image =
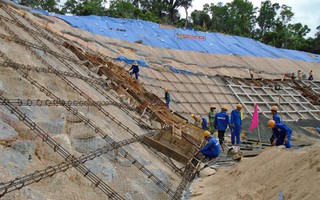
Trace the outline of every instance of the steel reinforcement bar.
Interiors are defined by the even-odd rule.
[[[0,99],[5,102],[5,107],[13,114],[27,126],[38,136],[45,142],[56,152],[63,158],[67,161],[73,162],[75,161],[75,157],[71,154],[58,143],[43,130],[34,122],[29,118],[21,111],[18,108],[11,104],[0,94]],[[116,192],[97,176],[82,164],[80,162],[75,168],[89,180],[98,188],[110,198],[115,199],[124,199]]]
[[[133,157],[122,149],[120,151],[127,159],[132,160],[133,164],[141,171],[146,175],[167,193],[171,196],[173,196],[174,192],[158,178],[155,176],[148,170],[142,165],[136,161]],[[114,121],[125,130],[134,136],[138,136],[134,132],[119,121],[114,117],[111,115],[100,106],[96,105],[97,109],[101,111],[103,113],[109,118]],[[69,85],[82,96],[86,98],[89,101],[93,101],[93,100],[70,81],[62,75],[56,75],[63,80],[68,85]],[[26,46],[26,50],[27,48],[37,59],[41,60],[42,64],[43,64],[49,68],[47,69],[52,69],[53,67],[45,60],[40,56],[37,55],[30,47]],[[18,37],[6,24],[2,23],[2,24],[5,28],[5,30],[16,37]],[[62,63],[66,65],[69,69],[76,73],[79,73],[67,63],[61,59],[58,58]],[[29,33],[36,40],[40,43],[47,48],[49,48],[43,42],[36,37]],[[51,97],[52,93],[50,91],[48,94],[48,90],[46,90],[46,95]],[[14,17],[12,13],[8,12],[7,12],[11,17],[17,20],[15,16]],[[35,85],[37,83],[34,79],[31,83],[31,84]],[[40,91],[45,89],[42,85]],[[101,131],[98,127],[99,132],[101,133]],[[70,107],[69,107],[68,109],[74,109]],[[103,135],[102,138],[106,139]],[[95,127],[95,131],[97,132],[97,130]],[[23,76],[28,76],[27,74]],[[72,111],[75,112],[79,112],[77,111]]]
[[[33,173],[26,175],[22,177],[18,177],[13,180],[1,183],[0,184],[0,198],[6,194],[13,191],[18,190],[26,186],[40,181],[47,178],[51,177],[57,173],[64,172],[73,167],[86,163],[86,162],[116,149],[126,146],[135,142],[142,141],[144,137],[152,137],[157,133],[155,132],[151,133],[145,134],[135,138],[131,138],[114,143],[112,146],[106,146],[97,150],[86,155],[81,156],[72,160],[66,161],[56,165],[47,167],[46,169],[34,171]],[[4,102],[7,103],[5,99]]]
[[[165,184],[133,157],[133,156],[123,149],[120,149],[119,152],[122,156],[126,158],[136,167],[143,173],[151,180],[154,182],[168,194],[173,197],[174,193],[174,192],[170,187]],[[114,140],[105,133],[97,126],[93,123],[89,119],[85,117],[77,110],[70,106],[64,105],[65,109],[75,115],[87,125],[91,128],[97,133],[109,144],[111,144],[115,142]],[[24,78],[41,91],[54,100],[60,100],[60,99],[47,89],[43,86],[39,84],[36,80],[32,79],[29,75],[20,69],[16,68],[15,70]],[[3,57],[9,65],[11,60],[1,51],[0,52],[0,57]],[[133,137],[138,137],[138,135],[134,133]],[[117,125],[121,126],[123,124],[121,123]],[[101,105],[98,107],[102,109]]]
[[[150,129],[150,127],[144,122],[139,118],[138,118],[133,115],[126,109],[127,107],[120,104],[116,102],[111,98],[102,90],[95,85],[91,84],[92,87],[102,95],[119,107],[122,111],[132,118],[134,122],[140,126],[142,126],[145,128]],[[148,144],[144,142],[142,143],[145,145],[166,163],[176,171],[180,173],[181,173],[181,170],[173,164],[172,163],[168,161],[168,158],[160,153],[159,153]],[[59,74],[62,76],[58,76],[62,79],[82,96],[86,94],[83,92],[69,80],[65,78],[63,74]],[[40,56],[36,55],[31,49],[26,46],[27,49],[31,51],[31,53],[35,55],[39,60],[41,59],[43,64],[47,64],[48,69],[53,69],[53,67],[48,63]],[[123,127],[124,126],[121,122],[117,121],[115,122],[118,124],[131,134],[132,135],[134,136],[135,134],[132,130],[127,127]],[[112,121],[118,120],[112,116],[102,108],[97,108],[104,113],[107,117],[110,116]],[[76,74],[80,73],[74,69],[67,63],[65,63],[66,66]],[[4,25],[7,31],[11,32],[11,34],[15,34],[9,29],[11,28],[6,27],[4,23]],[[86,95],[88,101],[93,101],[90,97]],[[113,93],[111,94],[117,98],[117,96]],[[42,42],[38,40],[41,44]],[[33,37],[36,39],[38,38]],[[10,15],[12,15],[11,12]],[[45,45],[44,42],[43,45]]]
[[[100,80],[95,79],[91,78],[88,78],[79,74],[77,74],[65,71],[57,70],[52,68],[50,69],[38,67],[27,65],[22,64],[14,62],[9,66],[5,65],[6,63],[2,61],[0,61],[0,65],[1,63],[4,67],[19,68],[23,70],[29,71],[33,71],[38,73],[42,72],[43,73],[48,73],[58,75],[58,74],[60,75],[72,77],[80,79],[90,84],[96,84],[102,86],[108,85],[107,84],[107,83]]]
[[[97,101],[93,102],[76,100],[44,100],[36,99],[38,100],[26,99],[8,99],[8,100],[12,105],[19,106],[49,106],[47,107],[54,106],[61,106],[65,105],[70,106],[92,106],[95,104],[99,104],[97,105],[104,106],[113,105],[113,102],[103,101]],[[4,105],[5,103],[4,101],[0,101],[0,105]]]

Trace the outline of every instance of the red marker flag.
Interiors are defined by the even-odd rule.
[[[251,131],[255,128],[258,127],[259,123],[258,112],[258,106],[259,105],[255,104],[254,110],[252,118],[252,122],[249,128],[249,131]]]

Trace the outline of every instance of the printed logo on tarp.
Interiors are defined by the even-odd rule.
[[[205,36],[196,36],[184,34],[177,34],[177,37],[182,39],[187,38],[188,39],[201,40],[205,40]]]

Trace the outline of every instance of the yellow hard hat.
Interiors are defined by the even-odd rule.
[[[237,104],[236,107],[238,108],[242,108],[242,105],[241,104]]]
[[[304,117],[300,117],[300,120],[304,120],[305,118]]]
[[[206,131],[203,132],[203,136],[206,137],[212,134],[210,132],[206,130]]]
[[[271,111],[278,111],[278,107],[276,106],[272,106],[271,109]]]
[[[210,109],[212,108],[216,109],[216,108],[213,104],[212,106],[211,104]]]
[[[223,105],[221,108],[222,110],[226,110],[227,112],[227,109],[228,111],[227,106]]]
[[[268,127],[270,128],[274,128],[276,123],[275,122],[274,120],[269,120],[268,123]]]
[[[164,88],[164,92],[165,90],[167,93],[168,89],[169,88]]]
[[[192,119],[195,115],[193,114],[191,114]]]

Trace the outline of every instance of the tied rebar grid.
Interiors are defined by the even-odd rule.
[[[43,65],[44,64],[49,64],[44,60],[42,60]],[[81,90],[79,91],[80,95],[83,95],[84,94]],[[72,86],[73,89],[77,89],[75,85]],[[41,90],[44,91],[44,89],[42,88],[40,88],[40,92]],[[30,82],[33,84],[36,82],[34,81]],[[110,118],[114,121],[116,119],[114,118],[112,119],[113,118]],[[52,66],[48,66],[48,68],[52,68]],[[46,91],[47,96],[48,95],[48,91]],[[99,111],[100,110],[102,109],[98,107]],[[130,129],[124,129],[128,131]],[[160,182],[158,180],[157,183],[159,185],[158,183]],[[38,59],[42,59],[40,58],[38,57]],[[61,77],[62,79],[65,77]],[[29,50],[33,51],[30,49],[29,49]],[[167,192],[169,191],[168,189]],[[127,154],[126,156],[128,156]]]
[[[170,187],[165,184],[145,167],[134,158],[133,156],[123,149],[120,149],[119,152],[124,158],[128,159],[128,160],[151,180],[168,194],[171,196],[175,195],[174,194],[174,190],[173,192]],[[105,141],[110,144],[114,143],[114,140],[111,138],[105,133],[97,126],[91,122],[88,118],[86,118],[82,115],[75,109],[70,106],[65,105],[62,107],[65,107],[67,111],[69,111],[73,114],[75,115],[102,137]],[[58,101],[60,99],[43,86],[33,79],[26,73],[20,69],[16,68],[15,70],[24,78],[28,81],[34,86],[38,88],[41,92],[43,92],[48,96],[53,99]],[[0,52],[0,57],[1,57],[5,58],[6,62],[10,62],[7,64],[10,64],[11,60],[6,56],[4,54],[1,50]],[[121,122],[117,120],[119,126],[124,126]],[[102,109],[102,107],[98,105],[98,109]],[[135,133],[134,137],[138,137],[137,133],[136,135]],[[127,131],[133,131],[128,128]],[[114,117],[110,119],[115,119]],[[84,94],[82,91],[80,92]]]
[[[95,104],[99,104],[97,105],[104,106],[113,105],[113,103],[112,102],[104,101],[97,101],[93,102],[76,100],[60,100],[62,99],[56,100],[44,100],[36,99],[38,100],[26,99],[7,99],[7,101],[13,105],[18,106],[37,106],[41,107],[42,106],[46,106],[50,107],[51,106],[64,106],[62,105],[71,106],[92,106]],[[0,105],[4,105],[5,103],[4,101],[0,101]]]
[[[116,192],[97,176],[93,173],[86,167],[82,164],[77,162],[76,161],[75,157],[71,154],[43,130],[34,122],[29,118],[26,115],[26,114],[21,111],[16,107],[11,104],[0,94],[0,99],[5,102],[4,106],[21,121],[27,126],[38,136],[45,142],[56,152],[63,158],[68,162],[71,162],[78,171],[82,174],[98,188],[110,198],[113,199],[124,199]],[[5,187],[3,192],[3,196],[8,191],[7,187]],[[17,189],[21,188],[24,186],[20,184],[19,183]],[[35,179],[35,182],[37,182],[38,179]]]
[[[120,109],[130,117],[131,117],[136,124],[145,128],[150,129],[149,125],[148,125],[143,121],[139,118],[136,117],[129,112],[126,106],[123,106],[123,105],[116,102],[111,98],[102,90],[93,84],[91,84],[92,87],[102,95],[119,107]],[[143,141],[142,143],[148,147],[151,151],[159,157],[167,164],[176,171],[180,173],[181,173],[180,169],[173,164],[170,159],[167,158],[167,157],[153,149],[150,145]],[[59,74],[62,79],[75,90],[77,90],[81,96],[85,94],[71,82],[64,77],[64,74]],[[79,73],[67,63],[64,63],[68,68],[78,75]],[[40,60],[42,56],[37,56],[32,50],[29,46],[28,50]],[[107,117],[110,116],[114,122],[116,119],[104,110],[104,113]],[[40,40],[36,38],[33,36],[38,42],[42,43],[45,47],[43,50],[48,49],[46,45]],[[52,65],[47,65],[48,69],[53,69]],[[42,63],[45,64],[49,64],[44,60],[42,58]],[[118,99],[120,98],[113,93],[111,93],[112,95]],[[131,130],[127,127],[123,127],[126,131]],[[11,16],[17,20],[11,13],[7,13]],[[135,134],[132,130],[130,134],[134,135]],[[90,97],[86,96],[89,101],[90,101]],[[98,107],[100,111],[104,109]],[[20,39],[21,43],[23,44],[23,40]],[[10,35],[15,33],[11,31]],[[115,123],[119,124],[122,122],[117,122]],[[42,28],[38,28],[39,31]],[[10,32],[10,29],[6,30]],[[25,25],[21,25],[22,27]],[[62,61],[61,59],[58,60]],[[17,38],[17,36],[14,37]],[[21,16],[24,17],[26,16]]]
[[[76,158],[72,156],[71,159],[65,161],[59,164],[52,166],[50,166],[43,170],[32,172],[34,173],[18,178],[18,177],[13,180],[2,183],[0,183],[0,197],[1,197],[8,193],[16,190],[20,190],[22,187],[38,182],[43,179],[51,177],[56,174],[60,172],[64,172],[72,167],[76,167],[80,164],[84,164],[86,162],[109,152],[116,149],[126,146],[135,142],[141,141],[145,137],[150,137],[154,136],[157,132],[152,132],[154,133],[149,133],[142,135],[137,138],[131,138],[117,142],[109,146],[106,146],[88,154]],[[0,99],[8,109],[22,120],[27,120],[27,123],[25,123],[30,129],[35,130],[37,127],[32,123],[30,124],[31,120],[26,118],[25,114],[18,110],[6,99],[1,96]],[[85,178],[89,174],[89,170],[84,174]],[[57,152],[60,149],[54,148]],[[39,133],[36,130],[35,133]]]

